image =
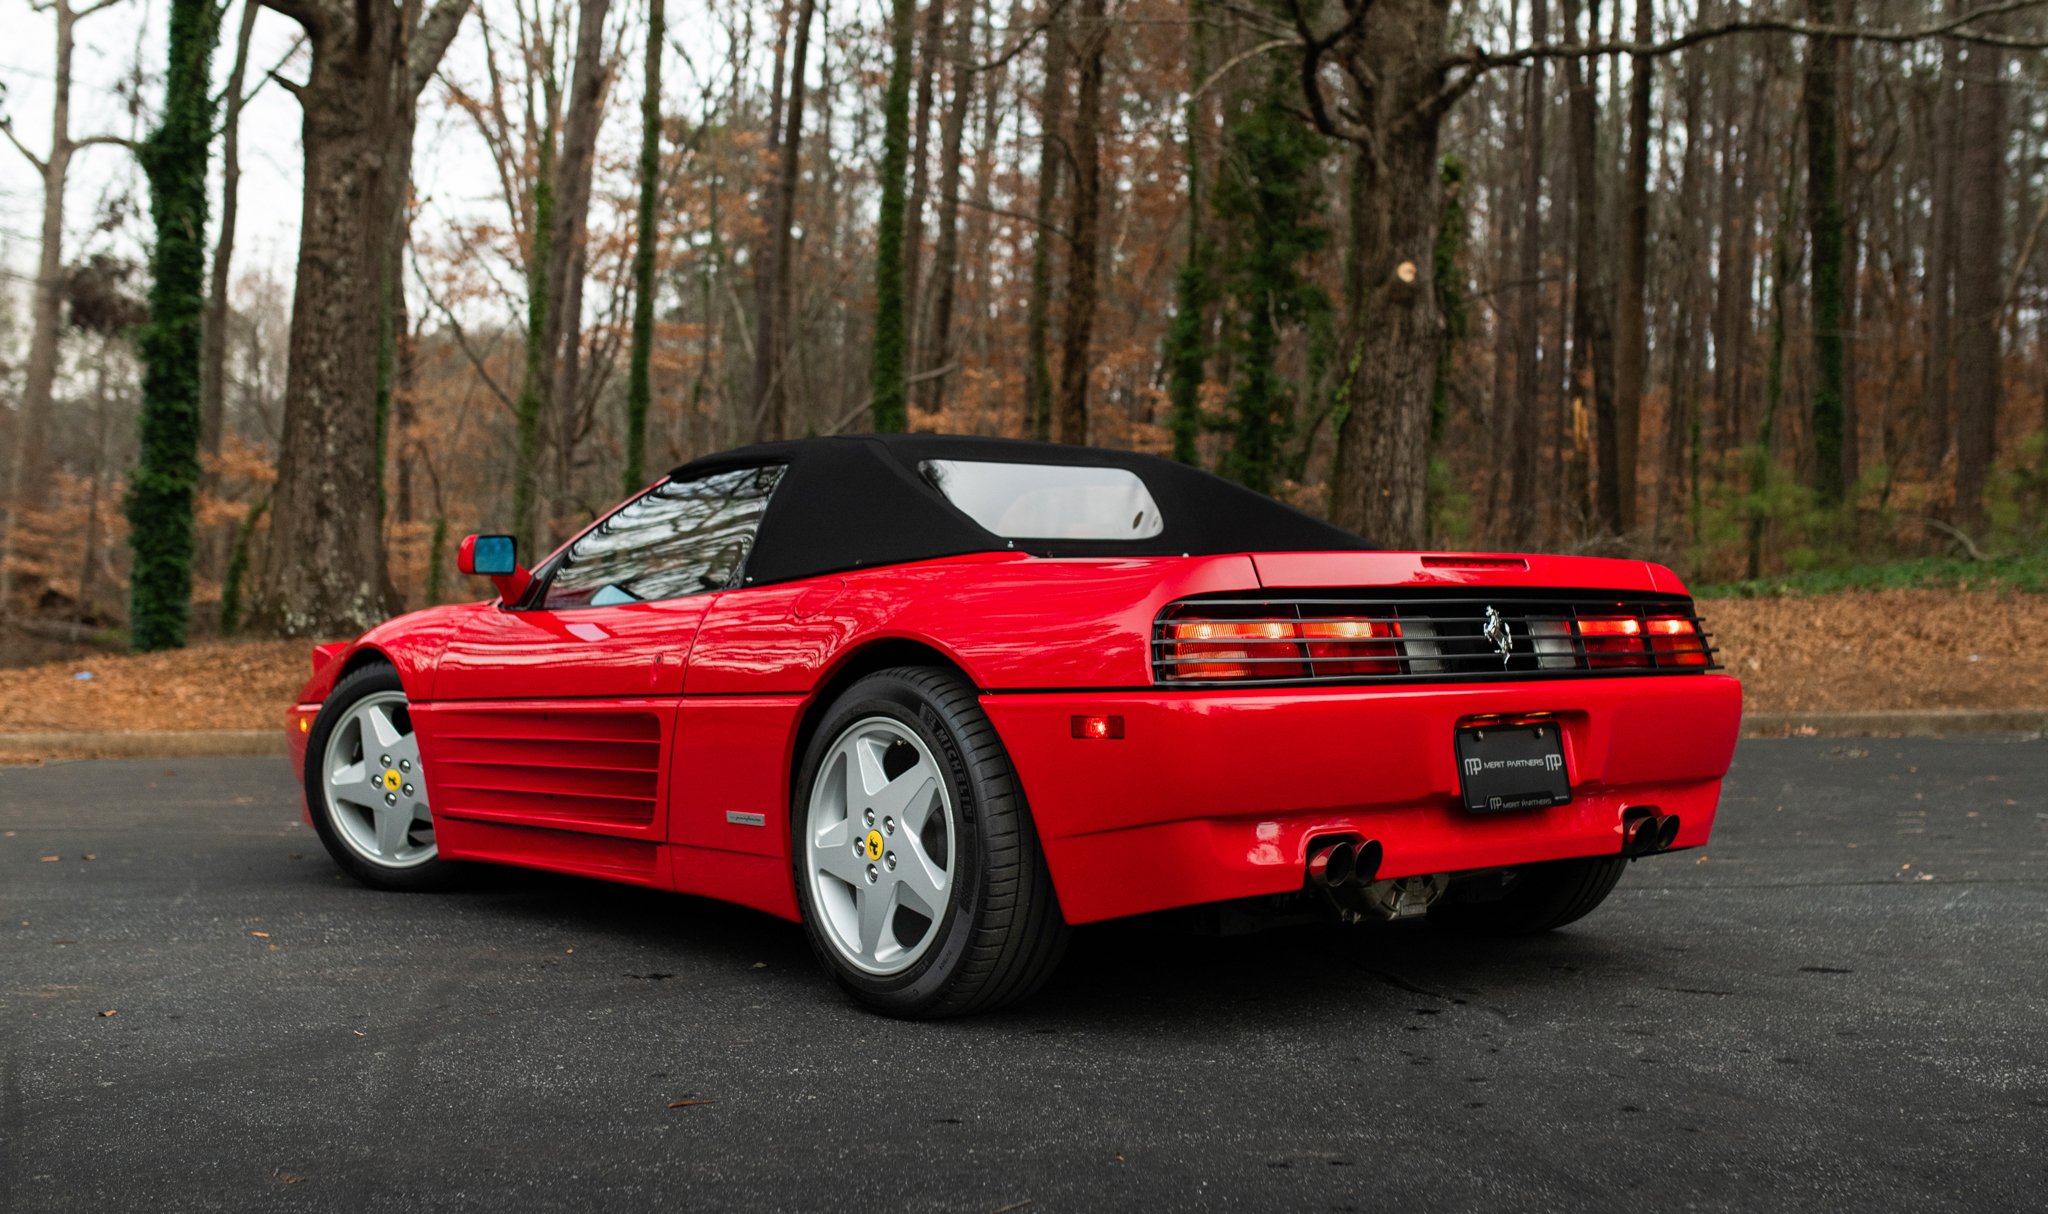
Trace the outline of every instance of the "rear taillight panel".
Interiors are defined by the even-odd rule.
[[[1570,592],[1534,597],[1472,596],[1454,599],[1378,598],[1346,595],[1258,598],[1235,596],[1183,600],[1170,605],[1157,619],[1153,644],[1155,675],[1161,684],[1228,685],[1564,677],[1607,674],[1692,673],[1713,668],[1713,646],[1689,599],[1673,596],[1626,598]]]

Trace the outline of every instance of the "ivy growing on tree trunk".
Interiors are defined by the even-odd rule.
[[[884,141],[876,250],[876,298],[871,375],[873,429],[879,432],[900,432],[907,429],[906,316],[904,248],[909,131],[909,100],[912,65],[912,38],[915,10],[913,0],[892,0],[892,68],[884,99]]]
[[[1200,393],[1208,354],[1207,311],[1212,292],[1209,264],[1211,250],[1201,222],[1202,184],[1200,169],[1201,98],[1199,92],[1207,72],[1207,45],[1202,0],[1190,0],[1191,86],[1185,110],[1185,168],[1187,203],[1187,250],[1176,280],[1175,313],[1167,334],[1165,356],[1170,406],[1169,419],[1173,459],[1189,465],[1197,463],[1200,427]]]
[[[649,0],[649,26],[647,35],[642,106],[642,136],[638,166],[639,184],[635,251],[632,266],[634,297],[626,409],[627,413],[622,491],[631,494],[643,487],[646,420],[651,400],[651,353],[653,344],[655,248],[658,239],[655,214],[660,172],[661,72],[665,19],[664,0]]]
[[[1320,223],[1323,201],[1317,174],[1328,144],[1294,112],[1293,80],[1276,68],[1253,97],[1239,100],[1225,138],[1214,188],[1214,207],[1218,230],[1231,234],[1217,269],[1226,306],[1224,342],[1230,354],[1232,374],[1227,423],[1232,438],[1218,469],[1223,475],[1259,492],[1272,492],[1279,473],[1282,449],[1293,430],[1297,392],[1280,365],[1283,339],[1292,331],[1306,332],[1310,365],[1318,368],[1328,355],[1331,303],[1326,293],[1307,273],[1308,260],[1327,245],[1329,233]]]
[[[143,366],[139,456],[126,501],[134,559],[131,580],[131,644],[141,652],[180,647],[185,643],[190,605],[195,491],[199,478],[201,329],[205,284],[205,233],[208,214],[207,178],[214,106],[209,94],[211,57],[218,38],[221,10],[210,0],[173,0],[169,13],[169,44],[162,121],[140,148],[140,161],[148,179],[156,233],[151,258],[150,316],[139,342]]]

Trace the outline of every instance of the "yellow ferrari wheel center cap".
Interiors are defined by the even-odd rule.
[[[865,841],[865,848],[868,858],[872,861],[881,859],[884,853],[884,843],[882,834],[878,831],[872,830],[867,834]]]
[[[388,791],[397,791],[401,786],[402,780],[399,772],[394,769],[387,769],[383,775],[382,782]]]

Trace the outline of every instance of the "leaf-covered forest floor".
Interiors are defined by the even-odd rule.
[[[1767,597],[1705,597],[1700,604],[1728,670],[1742,679],[1749,711],[1839,711],[1956,708],[2048,710],[2048,596],[2000,590],[1884,589]],[[283,728],[282,713],[309,674],[309,646],[302,642],[206,642],[181,651],[143,655],[106,655],[0,670],[0,751],[6,751],[4,733],[28,731],[154,731]]]

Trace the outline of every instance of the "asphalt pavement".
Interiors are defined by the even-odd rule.
[[[0,770],[0,1210],[268,1207],[365,1210],[577,1207],[1036,1211],[1133,1207],[1316,1209],[2042,1209],[2048,1190],[2048,741],[1988,739],[1751,741],[1742,744],[1711,847],[1635,863],[1608,904],[1576,926],[1533,941],[1472,943],[1416,925],[1203,938],[1170,917],[1083,929],[1049,989],[1013,1012],[939,1024],[892,1023],[853,1008],[820,976],[795,926],[708,902],[542,875],[488,872],[452,894],[385,895],[345,881],[298,820],[291,779],[278,759],[106,760]]]

